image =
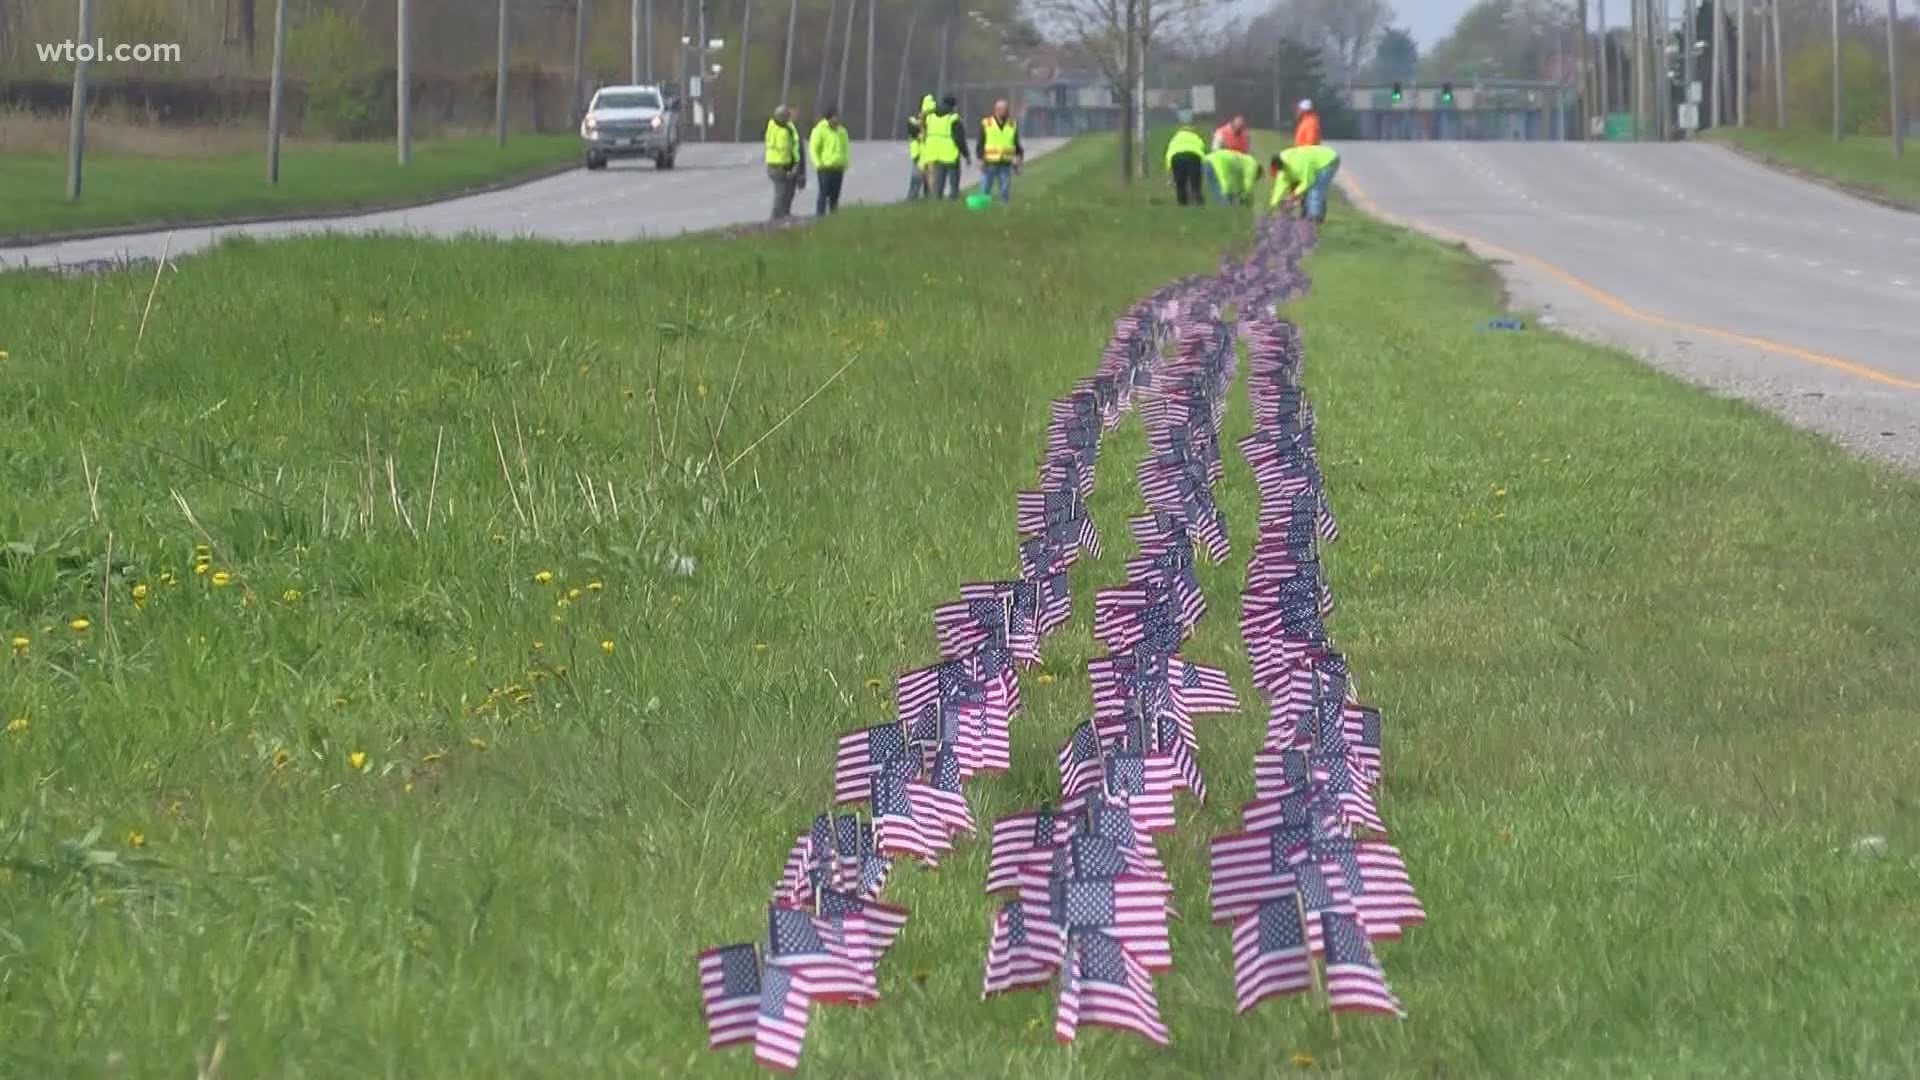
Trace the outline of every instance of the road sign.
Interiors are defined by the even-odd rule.
[[[689,88],[689,96],[696,99],[702,97],[702,85],[703,79],[699,76],[690,76],[688,80]]]
[[[1694,131],[1699,129],[1700,106],[1694,103],[1683,103],[1678,106],[1678,126],[1684,131]]]
[[[1704,99],[1703,90],[1703,84],[1696,80],[1688,84],[1687,97],[1688,103],[1695,105],[1702,104]]]
[[[1212,114],[1216,107],[1214,85],[1198,85],[1191,88],[1190,107],[1194,113],[1205,115]]]

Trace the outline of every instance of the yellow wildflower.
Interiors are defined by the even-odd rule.
[[[485,751],[488,747],[486,740],[476,737],[469,738],[469,745],[477,751]]]
[[[133,600],[136,605],[143,605],[149,597],[149,587],[144,583],[138,583],[132,588],[131,595]]]
[[[162,570],[158,579],[163,586],[172,586],[177,583],[177,579],[171,570]]]
[[[291,757],[290,753],[282,747],[274,752],[272,760],[273,768],[277,770],[283,769],[290,763]]]
[[[1056,678],[1051,673],[1043,672],[1037,676],[1037,682],[1042,685],[1052,684]]]
[[[12,719],[7,725],[6,730],[9,735],[24,735],[30,728],[30,720],[23,716]]]
[[[348,756],[348,763],[350,768],[356,771],[362,770],[367,762],[367,754],[363,751],[357,750],[352,752]]]
[[[193,568],[194,575],[203,576],[207,574],[210,567],[210,563],[196,559]]]
[[[281,601],[286,604],[293,604],[302,599],[303,595],[301,589],[289,587],[281,595]]]
[[[444,757],[444,753],[440,751],[430,752],[423,756],[422,760],[422,764],[432,764],[440,760]]]
[[[568,600],[576,600],[580,598],[582,594],[582,590],[579,588],[572,588],[566,593]]]
[[[210,558],[211,552],[209,545],[203,544],[196,544],[193,550],[196,558]]]
[[[596,580],[588,583],[586,587],[589,592],[600,592],[604,587],[602,582]]]
[[[532,650],[537,652],[544,649],[544,641],[536,639],[531,642]]]
[[[130,848],[139,848],[144,847],[146,841],[143,833],[137,830],[133,830],[128,833],[127,838],[127,843]]]
[[[571,600],[564,596],[562,596],[556,600],[556,607],[563,609],[571,606]]]
[[[707,389],[704,383],[701,383],[696,386],[697,395],[702,398],[707,397]]]
[[[1314,1063],[1314,1058],[1310,1053],[1303,1051],[1294,1051],[1290,1057],[1290,1061],[1296,1068],[1305,1069],[1311,1068]]]
[[[232,579],[230,574],[225,571],[217,571],[212,574],[210,579],[213,586],[217,588],[224,587],[230,583]]]
[[[537,584],[546,585],[552,582],[554,576],[552,572],[547,570],[540,570],[534,574],[533,579]]]
[[[866,687],[873,690],[879,690],[883,685],[882,679],[877,678],[868,678],[865,682]]]
[[[763,653],[767,651],[769,647],[767,643],[756,642],[753,646],[754,651],[757,653]]]
[[[11,649],[16,653],[21,653],[27,651],[30,646],[31,640],[28,636],[16,634],[10,640]]]
[[[584,364],[580,364],[578,370],[579,375],[586,376],[590,371],[590,365]]]
[[[6,361],[10,355],[7,350],[0,349],[0,362]]]
[[[89,619],[83,616],[77,616],[69,620],[68,624],[71,630],[77,633],[85,632],[90,629],[91,623]]]
[[[1507,493],[1506,488],[1502,487],[1500,488],[1496,488],[1494,492],[1495,497],[1504,497]]]
[[[615,649],[615,642],[609,638],[600,643],[601,648],[604,653],[611,655]]]

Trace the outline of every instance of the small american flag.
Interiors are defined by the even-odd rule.
[[[1081,1022],[1136,1033],[1163,1047],[1170,1044],[1169,1032],[1162,1022],[1147,970],[1114,938],[1096,931],[1083,931],[1070,942],[1070,956],[1057,1003],[1055,1035],[1060,1042],[1072,1042]]]
[[[1060,928],[1045,918],[1030,916],[1020,900],[1004,902],[997,913],[986,961],[982,997],[1015,989],[1042,986],[1052,980],[1064,956],[1065,937]]]
[[[1380,1013],[1405,1018],[1404,1008],[1389,987],[1359,919],[1352,915],[1335,911],[1321,911],[1318,917],[1322,925],[1325,948],[1325,973],[1329,1006],[1332,1010]]]
[[[985,892],[991,894],[1019,887],[1021,868],[1030,865],[1044,866],[1050,863],[1056,843],[1056,830],[1062,827],[1051,810],[1045,808],[1036,811],[1004,817],[996,821],[991,832],[991,847]]]
[[[1312,963],[1298,905],[1292,893],[1263,903],[1234,922],[1232,939],[1236,1004],[1238,1013],[1245,1013],[1267,998],[1304,992],[1312,987]]]
[[[1398,849],[1382,841],[1359,841],[1348,838],[1328,836],[1310,841],[1309,852],[1328,876],[1337,875],[1344,884],[1370,936],[1374,938],[1398,937],[1403,928],[1425,922],[1425,910],[1414,890]]]
[[[1312,834],[1304,828],[1281,828],[1264,831],[1227,834],[1213,837],[1210,843],[1210,884],[1211,918],[1214,923],[1225,923],[1250,912],[1261,903],[1292,895],[1297,890],[1293,868],[1286,856],[1295,844],[1305,844]]]
[[[908,788],[915,783],[908,768],[890,767],[874,775],[870,782],[870,799],[878,851],[883,855],[911,857],[935,866],[949,845],[937,823],[920,819]]]
[[[791,973],[778,967],[769,967],[761,976],[754,1014],[755,1063],[783,1072],[790,1072],[796,1069],[804,1041],[809,1017],[809,997]]]
[[[1169,683],[1183,711],[1195,714],[1234,712],[1241,706],[1224,669],[1199,664],[1176,657],[1168,661],[1168,673]]]
[[[1031,916],[1045,917],[1070,935],[1092,928],[1120,939],[1149,971],[1164,971],[1172,968],[1167,919],[1171,886],[1166,882],[1130,875],[1099,879],[1081,879],[1064,876],[1069,863],[1065,852],[1059,852],[1051,868],[1029,867],[1023,871],[1020,895]]]
[[[754,1037],[761,987],[759,962],[753,944],[748,943],[711,948],[699,954],[698,963],[703,1011],[709,1034],[709,1050],[751,1041]]]
[[[769,907],[769,931],[765,957],[766,967],[784,969],[811,1000],[855,1003],[873,1000],[876,995],[872,968],[861,970],[856,954],[860,951],[847,945],[835,927],[804,910],[775,904]]]
[[[1075,728],[1073,734],[1057,754],[1062,797],[1066,798],[1099,786],[1101,778],[1100,743],[1092,722],[1084,722]]]
[[[857,801],[867,795],[869,779],[879,771],[884,763],[907,753],[906,734],[898,723],[887,723],[857,730],[841,736],[838,741],[835,764],[834,797],[836,804]]]
[[[827,889],[820,895],[820,911],[822,916],[833,919],[856,913],[864,917],[866,935],[876,957],[883,955],[890,948],[905,925],[909,914],[904,908],[874,902],[851,893]]]
[[[975,824],[962,787],[958,758],[952,749],[943,748],[935,755],[929,784],[912,784],[908,792],[915,797],[914,812],[916,817],[934,823],[951,835],[976,833]]]

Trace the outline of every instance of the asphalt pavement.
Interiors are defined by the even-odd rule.
[[[770,216],[771,194],[761,144],[683,143],[675,169],[660,172],[646,159],[612,162],[605,171],[589,172],[583,168],[511,188],[404,209],[348,217],[167,229],[129,235],[62,241],[23,247],[0,247],[0,270],[89,262],[182,256],[203,249],[227,236],[270,238],[321,232],[352,233],[388,232],[450,237],[471,234],[578,242],[617,241],[666,236],[764,221]],[[841,205],[903,200],[908,186],[908,158],[905,142],[854,142]],[[1024,140],[1029,161],[1059,146],[1063,139]],[[812,214],[816,189],[811,181],[794,202],[798,217]],[[978,167],[963,172],[963,183],[978,184]]]
[[[1690,144],[1368,142],[1341,144],[1340,184],[1362,207],[1449,240],[1461,240],[1496,262],[1518,307],[1544,312],[1556,327],[1628,348],[1663,369],[1750,401],[1874,456],[1920,467],[1920,215],[1889,209],[1783,174],[1712,145]]]

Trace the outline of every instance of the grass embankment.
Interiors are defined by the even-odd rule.
[[[1715,138],[1771,164],[1795,171],[1866,197],[1914,211],[1920,211],[1920,140],[1909,139],[1908,153],[1894,158],[1888,137],[1851,136],[1837,144],[1827,132],[1722,129],[1713,134]]]
[[[878,685],[935,655],[927,610],[964,580],[1011,572],[1012,492],[1029,481],[1048,399],[1091,368],[1114,313],[1165,278],[1208,268],[1244,219],[1104,195],[1096,144],[1035,164],[1026,202],[997,217],[922,206],[864,212],[761,240],[603,248],[331,238],[215,252],[164,278],[142,342],[137,331],[151,278],[0,278],[11,311],[0,381],[4,537],[32,545],[0,574],[0,631],[33,638],[7,665],[1,709],[30,723],[0,740],[1,1072],[177,1074],[222,1034],[232,1074],[737,1075],[745,1062],[703,1050],[691,959],[697,947],[752,937],[787,843],[827,794],[834,734],[884,717]],[[1344,1024],[1340,1057],[1357,1075],[1908,1075],[1917,1067],[1908,983],[1920,950],[1912,893],[1919,583],[1908,569],[1920,488],[1611,354],[1542,335],[1475,335],[1497,301],[1476,263],[1337,211],[1301,319],[1327,471],[1345,537],[1330,552],[1337,636],[1389,723],[1385,809],[1433,920],[1381,953],[1412,1021]],[[1205,724],[1201,757],[1216,799],[1161,843],[1179,887],[1174,973],[1157,981],[1175,1050],[1090,1031],[1071,1051],[1052,1045],[1046,994],[977,1002],[988,923],[983,840],[889,887],[914,918],[882,972],[882,1006],[816,1010],[802,1069],[823,1076],[1274,1075],[1299,1050],[1322,1072],[1336,1059],[1324,1016],[1305,998],[1233,1020],[1228,934],[1205,925],[1204,846],[1251,792],[1252,713]],[[1090,589],[1120,580],[1140,437],[1131,421],[1108,445],[1095,501],[1110,550],[1078,570],[1078,616],[1025,679],[1013,772],[971,785],[982,821],[1051,795],[1054,747],[1085,714]],[[1186,654],[1246,674],[1234,622],[1254,502],[1245,464],[1232,455],[1221,491],[1240,551],[1202,576],[1213,608]],[[843,376],[743,458],[738,457],[855,356]],[[1887,837],[1886,859],[1848,853],[1866,833]],[[1241,390],[1227,432],[1248,428]]]
[[[521,135],[499,148],[489,135],[416,143],[410,166],[399,166],[392,143],[290,144],[283,149],[279,185],[266,183],[262,151],[193,157],[93,154],[86,160],[82,198],[76,203],[65,199],[66,160],[63,154],[0,154],[0,242],[105,228],[178,225],[267,215],[286,216],[416,202],[538,173],[578,157],[578,139],[569,135]]]

